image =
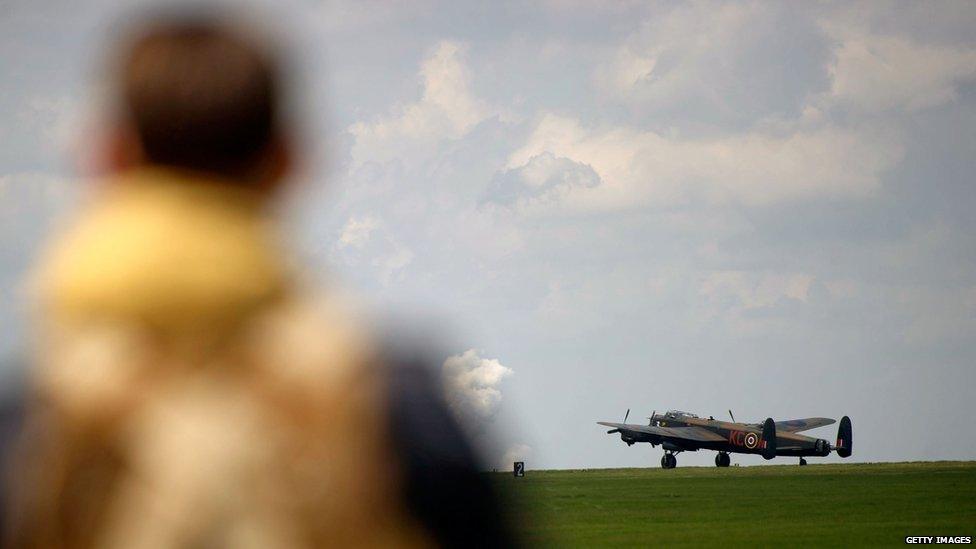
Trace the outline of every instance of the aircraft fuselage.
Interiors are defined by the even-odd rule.
[[[721,441],[701,441],[679,440],[669,437],[643,433],[627,433],[637,438],[632,442],[647,442],[653,445],[662,445],[666,450],[683,451],[695,451],[702,449],[733,453],[762,454],[762,424],[735,423],[702,418],[658,416],[651,421],[650,425],[661,427],[702,427],[722,437]],[[794,433],[784,433],[776,432],[776,456],[828,456],[831,450],[830,441]]]
[[[641,442],[662,446],[665,452],[661,467],[672,468],[677,464],[673,454],[685,451],[710,450],[717,451],[716,465],[726,467],[730,464],[729,453],[757,454],[768,460],[778,456],[800,457],[800,465],[805,465],[804,456],[826,456],[835,450],[840,457],[849,457],[852,452],[852,428],[850,419],[846,416],[841,420],[835,446],[828,440],[803,435],[798,432],[833,424],[835,420],[829,418],[815,417],[776,422],[769,417],[761,423],[738,423],[700,417],[694,414],[672,410],[662,415],[652,414],[647,425],[625,423],[629,413],[629,409],[623,423],[597,422],[601,425],[611,427],[607,434],[618,433],[623,441],[629,445]]]

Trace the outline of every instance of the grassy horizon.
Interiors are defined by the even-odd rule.
[[[515,479],[510,472],[493,474],[493,482],[511,499],[506,511],[522,528],[529,543],[544,546],[693,546],[722,544],[739,546],[800,545],[836,545],[851,546],[903,544],[905,535],[976,536],[976,462],[931,462],[814,464],[808,466],[682,467],[672,470],[641,468],[578,470],[529,470],[524,478]]]

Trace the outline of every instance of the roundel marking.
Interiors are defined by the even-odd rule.
[[[757,446],[758,442],[758,436],[754,433],[747,433],[744,440],[745,446],[748,448],[753,449]]]

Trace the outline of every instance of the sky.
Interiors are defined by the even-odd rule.
[[[624,2],[289,2],[249,4],[292,54],[304,165],[299,186],[281,208],[295,256],[325,290],[353,294],[373,312],[435,338],[452,406],[471,420],[493,464],[524,458],[529,469],[656,466],[661,450],[627,445],[594,422],[636,420],[670,408],[751,421],[819,416],[853,418],[856,461],[976,459],[976,432],[971,395],[976,385],[976,238],[976,5],[965,2],[898,3]],[[95,0],[83,10],[64,0],[6,1],[0,3],[0,346],[9,378],[27,348],[25,275],[41,244],[86,195],[78,160],[97,133],[99,84],[94,72],[125,14],[140,13],[130,2]],[[711,465],[712,452],[679,455],[680,465]],[[759,464],[759,456],[733,456],[733,463]],[[835,426],[810,432],[833,440]]]

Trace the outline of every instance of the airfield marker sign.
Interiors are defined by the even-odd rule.
[[[516,461],[518,462],[514,462],[513,472],[515,477],[524,477],[524,462],[520,461]]]

